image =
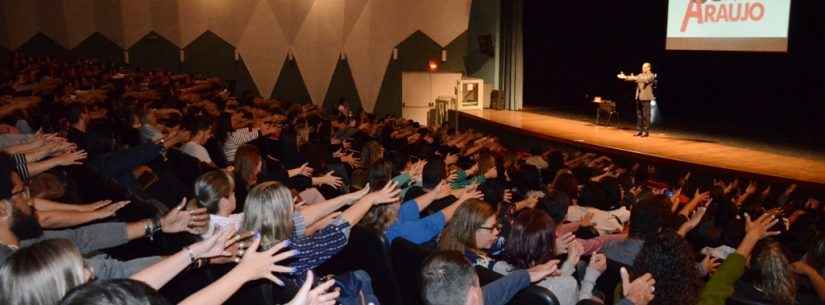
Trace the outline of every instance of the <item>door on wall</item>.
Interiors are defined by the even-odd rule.
[[[427,115],[429,111],[435,107],[435,102],[437,98],[447,96],[455,98],[456,94],[456,87],[461,79],[462,75],[458,73],[418,72],[402,72],[402,117],[406,119],[411,119],[423,125],[428,124]]]

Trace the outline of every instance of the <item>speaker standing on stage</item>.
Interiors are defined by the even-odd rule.
[[[638,131],[635,136],[647,137],[649,134],[649,130],[651,122],[651,101],[656,99],[655,98],[653,90],[654,86],[655,76],[652,71],[652,67],[650,63],[644,63],[642,67],[642,73],[638,75],[626,75],[622,72],[617,77],[624,80],[637,82],[637,86],[635,98],[636,100],[637,126]]]

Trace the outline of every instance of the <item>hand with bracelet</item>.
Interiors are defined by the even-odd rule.
[[[133,239],[146,236],[153,240],[153,235],[159,231],[166,233],[172,233],[187,232],[198,235],[208,229],[209,216],[205,208],[189,210],[183,210],[187,201],[184,197],[180,204],[161,217],[157,217],[130,224],[127,230],[128,239]]]

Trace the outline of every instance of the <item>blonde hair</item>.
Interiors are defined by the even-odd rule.
[[[198,205],[206,208],[208,213],[213,214],[217,213],[218,211],[220,199],[225,198],[229,198],[234,191],[234,180],[227,172],[220,170],[215,170],[205,173],[197,178],[194,185],[194,195]]]
[[[55,305],[72,289],[85,283],[83,259],[78,249],[71,241],[64,239],[49,239],[20,249],[13,253],[0,268],[0,304],[9,305]]]
[[[248,194],[245,201],[243,222],[241,226],[243,230],[252,231],[258,231],[261,235],[261,248],[267,249],[279,242],[290,238],[293,232],[293,196],[288,188],[278,182],[266,182],[260,184],[252,189]]]
[[[476,244],[475,235],[476,231],[481,228],[487,219],[495,215],[495,210],[492,205],[483,201],[476,199],[470,199],[465,202],[458,208],[450,221],[443,231],[438,244],[439,250],[454,250],[464,254],[466,250],[477,251],[478,247]]]
[[[751,274],[755,278],[754,285],[768,297],[778,304],[794,304],[797,293],[797,287],[794,275],[789,262],[784,253],[782,246],[778,241],[771,239],[767,239],[760,241],[756,246],[751,261]]]

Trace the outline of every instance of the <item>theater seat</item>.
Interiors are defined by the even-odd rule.
[[[536,285],[531,285],[517,294],[516,294],[508,304],[509,305],[557,305],[559,304],[558,300],[554,294],[546,288]],[[502,275],[496,272],[480,266],[475,267],[481,286],[485,285],[502,277]]]
[[[340,252],[315,269],[316,273],[320,275],[333,274],[341,274],[349,271],[362,270],[368,273],[372,280],[373,289],[381,304],[390,305],[403,305],[400,297],[400,290],[393,271],[389,251],[382,236],[373,231],[356,225],[351,231],[348,243]]]
[[[398,238],[393,241],[391,249],[392,261],[392,266],[395,272],[396,280],[400,288],[401,297],[405,305],[425,305],[421,295],[421,273],[425,260],[435,251],[415,244],[402,238]]]

